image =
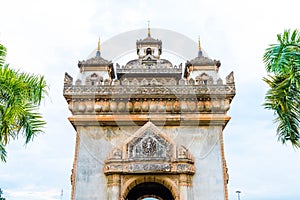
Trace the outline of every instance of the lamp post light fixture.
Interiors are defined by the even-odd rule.
[[[236,191],[236,192],[238,196],[238,200],[240,200],[240,195],[241,191]]]

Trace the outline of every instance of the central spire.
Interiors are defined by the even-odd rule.
[[[148,37],[151,37],[150,30],[150,21],[148,19]]]
[[[200,36],[198,36],[198,57],[201,57],[202,56],[202,52],[200,40]]]
[[[96,57],[100,57],[101,55],[101,51],[100,53],[101,49],[100,41],[100,37],[99,35],[98,43],[97,52],[96,53]]]
[[[98,43],[98,50],[99,52],[101,47],[100,44],[100,38],[99,36]]]

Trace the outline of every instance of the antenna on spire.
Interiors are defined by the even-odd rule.
[[[201,57],[202,56],[202,52],[200,40],[200,36],[198,36],[198,57]]]
[[[150,21],[148,19],[148,37],[152,36],[150,34]]]
[[[101,51],[100,39],[100,35],[98,41],[97,53],[96,51],[96,57],[100,57],[101,53],[100,51]]]

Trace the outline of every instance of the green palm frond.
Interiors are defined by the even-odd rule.
[[[276,117],[274,122],[278,124],[277,131],[278,139],[283,143],[290,141],[293,146],[300,148],[299,122],[300,116],[300,72],[300,34],[298,30],[291,31],[287,30],[282,34],[277,35],[278,44],[274,44],[267,48],[263,58],[267,71],[274,74],[268,77],[263,79],[268,85],[270,88],[266,94],[264,106],[267,109],[273,110]]]
[[[1,43],[0,45],[0,67],[4,66],[6,54],[6,49]]]
[[[39,133],[43,132],[43,129],[46,123],[42,120],[42,118],[41,114],[37,112],[38,108],[37,106],[33,106],[33,105],[29,103],[30,104],[25,105],[23,114],[21,117],[20,121],[21,129],[24,134],[25,138],[25,142],[26,144],[31,140]]]
[[[263,57],[263,60],[266,66],[266,70],[269,72],[272,72],[276,74],[285,73],[294,68],[295,68],[299,67],[300,63],[300,34],[298,30],[297,29],[292,32],[289,30],[286,31],[282,34],[278,34],[277,37],[279,43],[270,45],[270,47],[266,49],[266,51]]]
[[[294,147],[300,148],[300,136],[299,132],[300,118],[300,35],[296,29],[292,34],[288,31],[285,31],[282,35],[278,35],[278,40],[279,44],[272,45],[267,49],[263,59],[266,65],[267,72],[271,72],[275,75],[269,75],[269,77],[263,79],[268,85],[270,89],[266,93],[264,106],[267,109],[273,110],[276,117],[274,121],[278,125],[277,132],[278,140],[285,144],[289,140]]]
[[[7,153],[5,147],[1,142],[0,140],[0,157],[1,161],[6,162]]]
[[[47,85],[43,76],[36,75],[32,74],[24,73],[10,69],[7,64],[0,65],[0,146],[0,157],[2,161],[5,161],[6,154],[5,147],[9,142],[11,140],[17,139],[19,135],[25,136],[25,144],[26,144],[33,139],[36,134],[43,132],[44,125],[46,124],[38,110],[41,101],[47,93]],[[2,58],[5,59],[6,49]]]

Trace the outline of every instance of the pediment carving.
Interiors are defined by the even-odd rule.
[[[132,161],[137,160],[137,161],[158,160],[170,161],[172,156],[172,147],[173,145],[169,143],[169,142],[151,129],[147,129],[143,134],[131,141],[128,145],[128,159]]]
[[[166,136],[160,129],[150,122],[148,122],[142,127],[120,146],[114,148],[105,161],[104,172],[106,174],[114,174],[112,173],[123,174],[148,173],[161,173],[182,174],[180,173],[189,174],[194,174],[194,161],[193,157],[189,152],[187,148],[181,145],[177,146],[173,143],[171,139]]]

